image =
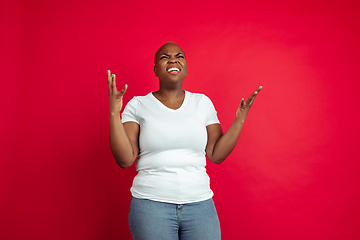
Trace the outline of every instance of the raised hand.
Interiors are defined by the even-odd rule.
[[[236,118],[240,120],[243,124],[244,123],[248,113],[258,93],[262,88],[262,85],[255,90],[253,94],[251,94],[245,101],[242,97],[240,105],[237,110],[236,114]]]
[[[121,111],[123,103],[123,96],[125,93],[127,89],[127,84],[125,84],[125,85],[121,91],[118,91],[116,85],[116,78],[115,74],[110,75],[112,74],[111,73],[109,69],[107,72],[108,90],[109,88],[108,96],[109,94],[109,113],[112,114],[117,114]]]

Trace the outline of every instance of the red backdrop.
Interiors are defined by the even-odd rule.
[[[136,172],[134,166],[124,170],[117,166],[111,155],[108,139],[108,107],[106,70],[111,69],[117,76],[118,85],[129,84],[125,100],[157,90],[158,83],[152,71],[154,53],[161,44],[167,41],[176,41],[187,53],[189,74],[184,83],[185,90],[207,94],[213,101],[224,130],[230,126],[241,98],[246,97],[261,84],[264,88],[258,96],[247,120],[237,147],[223,164],[217,165],[208,162],[208,171],[221,224],[223,239],[360,239],[359,110],[357,92],[359,85],[359,1],[245,1],[188,1],[176,2],[146,1],[29,1],[19,1],[1,1],[0,70],[1,137],[0,156],[0,239],[131,239],[127,219],[132,179]]]

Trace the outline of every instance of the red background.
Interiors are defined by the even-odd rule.
[[[189,67],[189,74],[184,83],[185,90],[204,93],[212,99],[224,130],[230,126],[241,98],[246,97],[261,84],[264,88],[258,96],[247,120],[237,147],[223,164],[217,165],[208,162],[208,171],[221,224],[223,239],[360,239],[359,109],[357,92],[359,87],[359,22],[359,1],[217,1],[133,1],[25,1],[1,1],[0,10],[1,31],[0,40],[0,100],[1,108],[0,129],[1,139],[0,159],[0,239],[131,239],[127,219],[132,179],[136,173],[134,166],[124,170],[117,166],[111,154],[108,139],[108,108],[106,70],[110,69],[117,77],[119,87],[126,83],[130,86],[125,96],[125,103],[135,95],[143,95],[157,89],[158,84],[153,72],[153,56],[160,45],[168,41],[175,41],[186,51]]]

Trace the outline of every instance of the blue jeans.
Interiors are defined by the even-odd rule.
[[[221,240],[220,226],[216,210],[212,199],[199,202],[184,204],[176,204],[166,203],[132,197],[129,213],[129,224],[132,236],[134,240],[217,240]]]

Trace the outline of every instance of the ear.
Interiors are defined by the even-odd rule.
[[[154,72],[156,78],[158,76],[156,71],[156,67],[154,65]]]

